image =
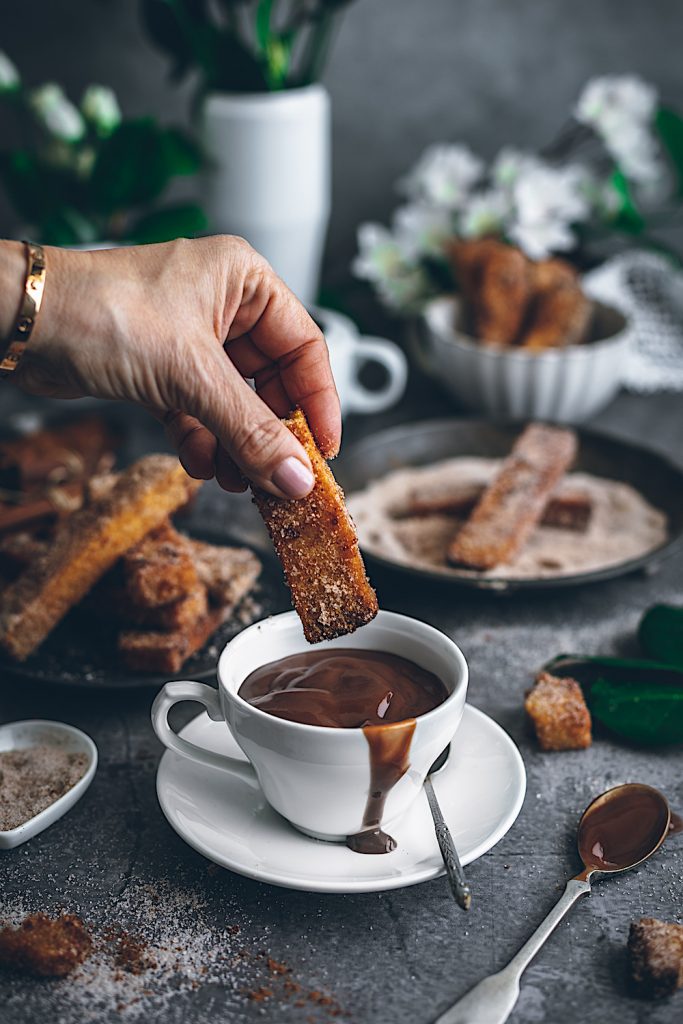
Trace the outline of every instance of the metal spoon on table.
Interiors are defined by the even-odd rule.
[[[437,774],[447,763],[450,752],[450,743],[431,766],[425,780],[424,785],[433,819],[437,839],[443,859],[450,887],[457,902],[462,909],[469,910],[472,898],[470,889],[465,879],[464,874],[451,834],[440,809],[431,781],[431,776]]]
[[[535,932],[503,970],[484,979],[447,1011],[438,1017],[434,1024],[504,1024],[519,997],[521,975],[556,927],[578,898],[591,893],[591,880],[632,868],[642,863],[658,850],[669,832],[671,812],[667,800],[657,789],[641,784],[626,784],[607,791],[595,799],[584,812],[578,825],[578,850],[585,869],[567,882],[564,894]]]

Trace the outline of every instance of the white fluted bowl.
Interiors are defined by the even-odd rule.
[[[584,344],[531,352],[516,348],[485,346],[456,327],[460,317],[460,305],[457,297],[440,297],[426,305],[419,328],[414,337],[413,352],[419,364],[461,402],[469,408],[486,412],[494,418],[510,420],[536,419],[560,423],[579,423],[597,413],[614,398],[621,385],[621,372],[631,344],[631,332],[626,318],[614,309],[596,302],[592,330],[592,340]]]

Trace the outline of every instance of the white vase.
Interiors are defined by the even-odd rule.
[[[236,94],[209,93],[201,104],[200,133],[209,162],[204,202],[212,231],[242,235],[258,250],[306,305],[315,300],[330,208],[330,108],[328,92],[320,84],[274,93]]]

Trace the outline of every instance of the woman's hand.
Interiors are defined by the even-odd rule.
[[[260,256],[244,240],[228,235],[91,253],[46,248],[47,274],[43,305],[29,345],[15,376],[20,387],[33,394],[70,398],[86,395],[137,402],[161,418],[187,472],[197,478],[216,478],[226,490],[244,490],[243,476],[276,495],[301,498],[313,487],[309,457],[280,420],[297,404],[303,408],[322,453],[329,457],[337,454],[341,431],[340,409],[323,336],[304,308]]]

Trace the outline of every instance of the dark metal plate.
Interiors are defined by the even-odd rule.
[[[653,567],[677,547],[683,535],[683,470],[659,453],[607,434],[578,428],[579,453],[575,469],[630,484],[653,505],[666,513],[669,523],[669,536],[663,544],[642,556],[595,571],[549,578],[499,579],[491,576],[479,577],[448,568],[432,570],[409,566],[364,550],[368,563],[417,577],[451,583],[458,586],[503,593],[511,591],[570,587],[613,578],[646,567]],[[497,458],[506,456],[521,429],[520,425],[502,426],[479,420],[442,419],[404,425],[369,436],[345,452],[335,470],[347,494],[360,490],[392,471],[403,467],[427,465],[441,460],[464,455]]]

